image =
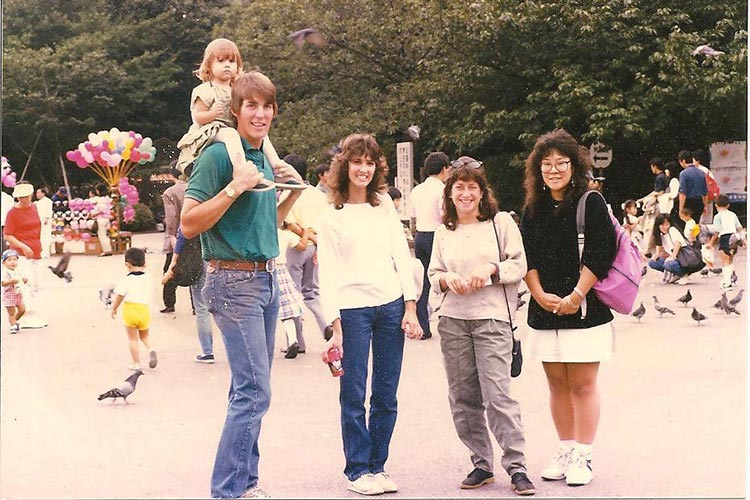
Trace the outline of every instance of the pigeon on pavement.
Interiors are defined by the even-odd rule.
[[[743,297],[744,289],[741,289],[735,297],[730,300],[729,299],[729,304],[733,306],[735,306],[741,301]]]
[[[71,252],[66,252],[61,258],[58,262],[56,266],[47,266],[58,278],[63,279],[67,282],[72,282],[72,275],[67,270],[71,257]]]
[[[700,313],[694,306],[691,314],[691,318],[696,321],[697,321],[700,326],[700,321],[707,319],[707,317],[701,313]]]
[[[721,303],[721,307],[724,312],[728,315],[731,315],[731,313],[735,313],[740,316],[740,312],[736,310],[736,309],[733,304],[732,306],[727,299],[727,297],[726,292],[722,293]]]
[[[709,272],[709,268],[703,268],[699,273],[700,275],[705,277],[708,276]]]
[[[98,400],[102,400],[108,398],[113,398],[113,403],[117,398],[122,397],[125,403],[127,404],[127,397],[131,395],[135,390],[136,383],[138,378],[143,375],[143,371],[137,370],[132,374],[120,385],[98,396]]]
[[[631,313],[631,315],[637,318],[640,323],[641,318],[645,315],[646,310],[644,306],[643,302],[641,302],[639,307]]]
[[[654,302],[654,307],[657,312],[659,312],[660,318],[663,314],[667,313],[668,314],[675,315],[675,312],[666,306],[661,305],[657,297],[653,296],[655,303]]]
[[[682,303],[687,307],[688,304],[693,298],[691,294],[689,289],[688,289],[686,294],[685,294],[677,299],[677,301]]]
[[[641,271],[641,275],[642,277],[646,275],[648,270],[648,267],[644,265]]]
[[[711,271],[710,272],[717,275],[722,273],[722,268],[713,268],[709,270]]]

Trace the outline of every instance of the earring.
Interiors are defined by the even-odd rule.
[[[574,187],[575,187],[575,180],[573,179],[571,179],[571,186]]]
[[[542,191],[546,191],[547,187],[546,188],[546,184],[543,183],[542,186]]]

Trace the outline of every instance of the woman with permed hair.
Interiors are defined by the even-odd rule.
[[[454,169],[446,181],[443,198],[444,209],[443,224],[436,229],[428,273],[432,288],[446,294],[438,312],[440,341],[448,383],[450,408],[457,434],[470,451],[473,469],[460,484],[461,489],[474,489],[494,482],[494,459],[490,431],[502,449],[501,465],[511,479],[511,487],[518,495],[534,495],[535,489],[527,475],[524,436],[519,403],[510,395],[510,370],[512,358],[513,337],[511,326],[516,307],[518,286],[527,270],[521,234],[515,222],[507,212],[498,212],[495,199],[487,182],[481,162],[468,157],[461,157],[453,163]]]
[[[538,138],[526,162],[524,187],[526,194],[521,230],[528,266],[525,279],[531,295],[528,314],[529,333],[527,354],[542,361],[550,392],[550,409],[560,442],[552,463],[540,474],[547,480],[565,480],[571,486],[586,485],[592,480],[592,448],[600,413],[600,402],[597,385],[597,376],[600,362],[611,358],[614,348],[613,316],[609,308],[601,302],[592,289],[596,281],[606,277],[615,255],[615,233],[604,199],[600,196],[588,196],[585,208],[585,240],[583,252],[579,259],[576,222],[576,212],[578,201],[587,189],[587,172],[592,169],[588,152],[565,130],[557,129]]]
[[[336,346],[343,354],[343,374],[340,379],[341,426],[346,463],[344,473],[348,480],[348,489],[365,496],[397,491],[397,485],[384,470],[397,415],[397,391],[401,369],[405,337],[420,338],[422,334],[416,314],[416,293],[410,254],[398,215],[392,201],[385,191],[386,160],[373,136],[353,133],[343,141],[341,152],[334,157],[328,181],[332,203],[322,220],[318,250],[321,298],[326,322],[333,325],[333,334],[322,356],[325,362],[327,349]],[[366,384],[368,376],[368,363],[371,349],[373,357],[369,416],[365,409]]]

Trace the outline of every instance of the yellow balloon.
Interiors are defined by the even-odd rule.
[[[134,145],[134,139],[129,137],[129,138],[126,139],[125,142],[126,149],[131,149]]]
[[[112,151],[114,150],[116,145],[115,146],[115,141],[111,139],[109,139],[108,142],[108,146],[110,151]]]
[[[121,155],[122,159],[127,160],[129,160],[131,155],[131,149],[127,148],[121,153]]]

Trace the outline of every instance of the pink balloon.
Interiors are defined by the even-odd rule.
[[[141,153],[137,149],[133,149],[131,152],[131,155],[130,160],[137,163],[138,162],[141,160]]]
[[[71,161],[75,161],[76,159],[80,154],[78,151],[79,150],[70,150],[72,151],[67,151],[66,156],[67,159]]]
[[[84,241],[88,241],[91,239],[91,235],[88,233],[82,233],[81,235],[81,239]]]
[[[82,159],[80,159],[75,162],[77,166],[78,167],[82,169],[88,167],[88,163],[84,160]]]
[[[89,151],[93,151],[94,149],[94,145],[89,141],[88,141],[84,143],[84,147]]]

